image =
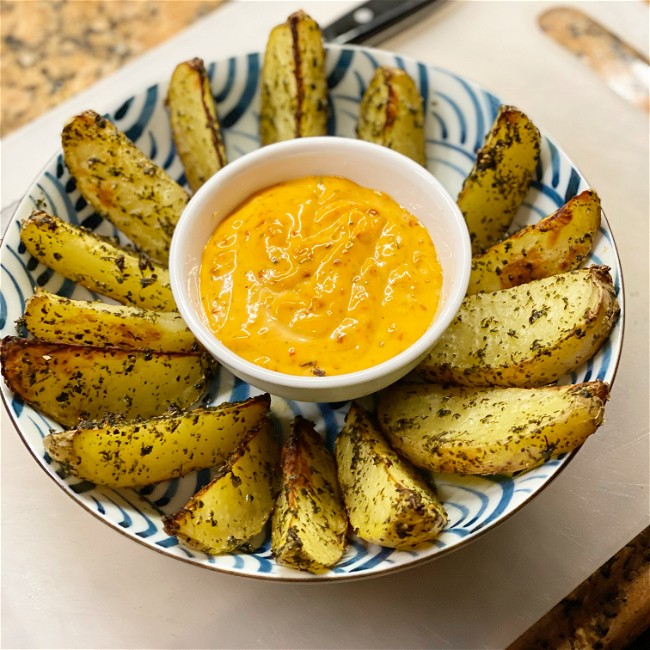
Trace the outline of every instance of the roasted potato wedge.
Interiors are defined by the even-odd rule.
[[[257,429],[250,433],[219,470],[216,477],[192,497],[184,507],[175,514],[163,517],[164,530],[190,547],[211,554],[219,554],[237,550],[263,529],[272,511],[275,499],[277,467],[279,456],[279,446],[269,420],[265,420]]]
[[[345,424],[335,443],[339,482],[351,525],[356,535],[369,542],[400,549],[409,548],[436,537],[447,523],[447,516],[441,503],[416,470],[392,450],[370,417],[361,407],[353,403],[346,417]]]
[[[527,193],[540,156],[540,133],[528,117],[516,108],[504,105],[500,107],[498,114],[485,140],[483,147],[478,151],[476,162],[463,184],[457,199],[458,205],[465,217],[470,235],[473,255],[479,254],[502,238],[509,228]]]
[[[327,135],[328,92],[325,68],[325,54],[319,25],[303,11],[297,11],[289,16],[286,22],[275,27],[270,33],[265,52],[261,77],[260,137],[262,145],[300,137]]]
[[[438,472],[488,475],[529,469],[546,461],[556,455],[577,449],[599,427],[603,420],[605,402],[609,392],[607,384],[597,381],[573,385],[551,386],[530,389],[516,388],[484,388],[446,387],[428,384],[397,384],[382,393],[378,405],[378,421],[393,447],[416,466]]]
[[[71,474],[94,483],[114,487],[134,487],[147,485],[182,476],[194,471],[219,465],[236,449],[250,431],[256,428],[269,413],[270,395],[264,395],[241,402],[223,403],[216,407],[202,408],[135,421],[105,421],[89,427],[84,426],[71,430],[51,433],[44,438],[45,451]]]
[[[138,249],[162,264],[167,264],[169,247],[175,226],[189,198],[187,192],[150,159],[109,120],[92,111],[86,111],[67,121],[62,132],[62,142],[64,161],[75,181],[79,191],[97,213],[108,219],[134,243]]]
[[[571,199],[552,214],[532,225],[526,227],[491,247],[483,254],[473,258],[467,294],[496,291],[509,288],[578,268],[590,252],[600,226],[601,208],[599,196],[593,190],[586,190]]]
[[[5,337],[0,344],[0,357],[5,381],[14,394],[46,415],[66,427],[76,426],[82,421],[97,421],[109,415],[123,416],[128,419],[139,417],[147,418],[162,414],[172,407],[182,409],[188,407],[202,396],[212,369],[212,362],[206,353],[166,353],[143,350],[131,350],[50,343],[31,339]]]
[[[199,349],[197,341],[178,312],[161,312],[129,306],[108,304],[96,301],[75,300],[59,296],[37,287],[34,294],[26,302],[22,323],[30,334],[43,341],[83,345],[147,349],[168,352],[189,352]]]
[[[339,488],[335,463],[322,438],[314,429],[312,423],[298,416],[294,422],[292,433],[283,446],[281,460],[282,485],[276,502],[272,523],[272,550],[278,563],[298,569],[318,573],[336,564],[345,552],[348,521]]]
[[[364,94],[360,105],[357,129],[357,135],[360,139],[385,146],[405,155],[422,165],[426,165],[425,146],[423,100],[413,80],[408,73],[398,67],[380,66],[376,70]]]
[[[21,225],[21,240],[30,254],[40,262],[69,279],[91,290],[120,302],[147,309],[166,311],[176,311],[176,305],[172,292],[167,268],[130,249],[119,246],[113,240],[98,235],[39,210],[35,210]]]
[[[477,294],[466,297],[453,321],[417,369],[422,376],[433,382],[472,386],[508,386],[531,387],[551,383],[577,368],[593,356],[608,336],[617,319],[620,310],[608,268],[599,265],[533,281],[527,284],[496,292]]]
[[[174,142],[185,172],[186,179],[191,189],[195,191],[209,178],[226,164],[227,160],[225,147],[219,122],[214,98],[211,91],[210,83],[202,59],[196,58],[177,64],[171,77],[167,98],[167,103]]]

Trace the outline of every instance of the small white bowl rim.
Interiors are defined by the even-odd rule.
[[[471,245],[464,218],[455,201],[440,182],[424,167],[404,155],[384,146],[352,138],[337,136],[315,136],[290,140],[267,145],[243,155],[229,163],[213,175],[192,195],[176,226],[170,248],[170,279],[172,291],[182,317],[200,342],[216,359],[238,376],[257,378],[259,382],[289,389],[322,390],[343,389],[375,381],[415,363],[426,354],[455,316],[465,295],[469,280],[471,260]],[[341,150],[346,148],[367,149],[376,155],[394,158],[395,164],[410,167],[410,173],[425,179],[436,191],[437,200],[445,203],[454,216],[453,228],[458,229],[462,245],[456,253],[461,256],[460,273],[453,280],[451,293],[442,308],[437,311],[431,324],[419,338],[403,351],[383,362],[362,370],[327,376],[302,376],[271,370],[242,358],[223,344],[200,318],[187,295],[187,284],[182,264],[173,264],[184,239],[188,236],[191,225],[208,207],[217,191],[236,177],[242,170],[269,159],[317,149],[324,153]],[[259,189],[268,186],[261,183]]]

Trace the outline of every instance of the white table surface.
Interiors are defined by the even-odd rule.
[[[2,648],[501,648],[509,644],[649,523],[648,326],[648,226],[649,220],[648,115],[620,100],[600,79],[543,35],[536,23],[538,14],[556,2],[474,2],[450,2],[406,32],[380,46],[449,69],[478,81],[521,109],[560,143],[599,194],[622,256],[627,304],[627,321],[622,359],[604,425],[562,473],[526,507],[467,546],[413,570],[357,582],[311,585],[270,583],[224,575],[182,563],[153,552],[108,528],[69,499],[32,460],[2,408]],[[209,60],[263,48],[269,29],[299,7],[307,9],[323,26],[356,2],[302,2],[236,2],[227,4],[191,28],[2,141],[2,206],[18,198],[56,149],[63,120],[82,108],[108,109],[125,96],[167,76],[177,61],[196,55]],[[648,5],[640,0],[613,2],[573,2],[642,50],[648,51]]]

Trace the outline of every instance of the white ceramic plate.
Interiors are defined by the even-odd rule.
[[[43,450],[42,437],[59,426],[13,397],[2,382],[2,394],[18,432],[36,460],[60,488],[91,513],[116,530],[156,551],[203,567],[239,575],[282,580],[338,580],[373,576],[404,568],[442,555],[488,531],[531,499],[570,461],[570,454],[517,476],[465,477],[446,475],[437,477],[437,488],[449,514],[449,525],[432,544],[414,551],[397,551],[354,541],[339,565],[324,575],[315,576],[278,566],[271,557],[268,534],[254,553],[211,556],[187,549],[162,530],[161,516],[176,510],[211,476],[208,470],[140,490],[116,490],[94,485],[65,475]],[[405,68],[417,82],[425,101],[428,168],[455,197],[502,102],[480,86],[445,70],[383,52],[363,48],[330,47],[327,58],[331,104],[330,133],[353,138],[360,99],[376,66],[386,64]],[[98,297],[38,264],[20,244],[19,223],[36,207],[104,234],[118,235],[113,227],[96,216],[79,194],[59,155],[53,159],[38,177],[17,210],[2,244],[2,290],[0,296],[0,335],[16,335],[15,321],[22,315],[25,302],[37,285],[69,297],[86,299]],[[258,147],[260,52],[208,64],[230,160]],[[185,182],[181,165],[173,147],[165,104],[167,80],[124,101],[108,116],[158,164],[180,182]],[[587,182],[555,142],[544,136],[539,168],[525,203],[516,220],[515,227],[537,221],[589,186]],[[273,397],[272,408],[275,419],[285,430],[296,413],[312,419],[331,445],[342,423],[349,405],[295,403]],[[622,345],[623,313],[616,327],[596,357],[562,381],[573,383],[597,378],[612,383]],[[589,263],[609,265],[621,303],[623,296],[618,256],[608,223],[604,220]],[[209,391],[213,403],[246,398],[257,391],[222,370]]]

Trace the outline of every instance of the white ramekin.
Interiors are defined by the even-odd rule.
[[[207,181],[190,200],[176,227],[171,246],[169,262],[172,290],[182,317],[206,350],[237,377],[262,390],[281,397],[303,401],[322,402],[344,401],[372,393],[400,379],[421,361],[454,317],[466,293],[471,265],[471,247],[465,220],[454,200],[427,170],[408,158],[385,147],[350,138],[332,137],[313,137],[292,140],[264,147],[231,162]],[[434,320],[422,336],[407,349],[388,360],[368,369],[345,374],[320,377],[297,376],[269,370],[241,358],[220,342],[210,328],[201,303],[199,273],[204,247],[218,224],[246,199],[257,191],[282,181],[314,175],[335,175],[347,178],[361,185],[385,192],[419,219],[431,235],[442,267],[443,279],[441,298]]]

